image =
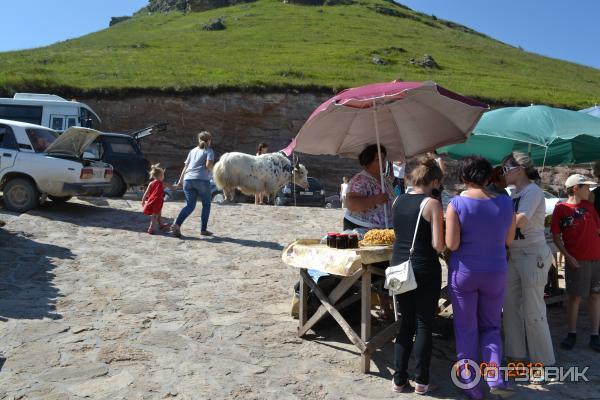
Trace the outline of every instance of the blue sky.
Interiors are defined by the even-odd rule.
[[[502,41],[539,54],[600,68],[600,48],[596,40],[600,32],[600,0],[504,0],[500,1],[450,0],[399,0],[404,4],[415,10],[460,23]],[[43,46],[106,28],[112,16],[130,15],[147,4],[148,0],[0,0],[4,34],[0,36],[0,51],[15,50]]]
[[[0,51],[5,51],[44,46],[60,41],[81,36],[93,32],[107,28],[112,16],[118,16],[129,15],[148,4],[148,0],[0,0],[0,15],[2,15],[2,35],[0,35]]]
[[[600,0],[507,0],[497,1],[453,0],[399,0],[399,2],[415,10],[460,23],[508,44],[519,46],[528,51],[585,65],[600,68],[600,46],[597,41],[600,31]]]

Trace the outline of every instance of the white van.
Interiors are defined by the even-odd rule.
[[[99,116],[86,104],[75,101],[69,101],[57,95],[45,94],[16,93],[13,98],[0,98],[0,119],[10,120],[45,126],[54,130],[61,132],[72,126],[92,127],[92,117],[95,117],[101,123]]]

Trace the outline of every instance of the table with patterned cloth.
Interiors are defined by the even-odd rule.
[[[371,336],[371,280],[372,274],[383,275],[384,271],[380,268],[374,267],[372,264],[390,260],[392,253],[392,246],[371,246],[354,249],[333,249],[317,240],[308,240],[304,239],[293,242],[284,249],[282,259],[286,264],[299,269],[300,277],[299,323],[298,336],[302,337],[318,322],[329,313],[343,330],[346,335],[361,353],[360,370],[367,374],[370,369],[371,354],[393,339],[397,333],[399,322],[394,322],[380,331],[375,336]],[[342,280],[327,296],[309,275],[309,269],[337,276]],[[339,312],[359,300],[361,301],[361,332],[359,336]],[[309,287],[320,301],[321,305],[312,316],[308,317],[308,291]],[[342,297],[356,284],[360,281],[360,290],[358,294]]]

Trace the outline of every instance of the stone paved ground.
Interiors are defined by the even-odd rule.
[[[365,399],[418,398],[413,394],[395,395],[390,392],[390,370],[393,360],[392,344],[375,354],[372,375],[358,373],[358,354],[335,326],[320,332],[309,340],[300,340],[294,335],[298,323],[289,316],[290,300],[297,273],[279,260],[283,246],[297,237],[318,237],[328,230],[339,228],[342,213],[338,210],[262,207],[251,205],[214,206],[210,227],[216,234],[211,240],[198,235],[198,209],[184,227],[184,240],[165,235],[150,236],[144,232],[147,222],[135,200],[81,200],[59,206],[48,202],[35,211],[19,216],[0,210],[0,219],[9,223],[0,230],[0,398],[5,399],[253,399]],[[542,387],[519,385],[515,399],[547,398],[552,399],[600,399],[600,354],[590,352],[582,342],[570,353],[557,350],[560,365],[589,365],[589,383],[555,384]],[[435,339],[432,377],[441,386],[434,397],[451,400],[460,396],[448,377],[454,348],[452,340]],[[555,345],[565,333],[565,320],[562,308],[549,308]],[[172,217],[180,210],[181,203],[165,203],[164,215]]]

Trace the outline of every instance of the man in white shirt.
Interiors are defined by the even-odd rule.
[[[394,161],[393,164],[394,186],[394,188],[397,192],[396,195],[404,194],[405,190],[405,163],[398,161]]]
[[[348,188],[349,178],[348,176],[343,176],[343,181],[340,187],[340,200],[344,209],[346,208],[346,196],[348,192]]]

